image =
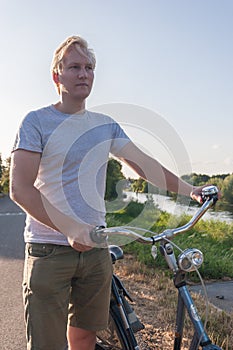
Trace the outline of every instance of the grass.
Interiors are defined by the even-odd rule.
[[[201,250],[204,255],[204,262],[200,269],[200,272],[204,279],[233,279],[233,224],[228,224],[224,222],[216,221],[210,221],[200,220],[193,229],[181,235],[176,236],[172,241],[182,249],[195,247]],[[178,217],[161,211],[150,202],[146,208],[144,204],[136,202],[130,202],[128,206],[121,210],[107,215],[107,222],[108,226],[129,225],[149,228],[154,232],[160,233],[165,229],[180,226],[188,222],[190,216],[185,215]],[[151,255],[150,246],[141,245],[136,242],[133,242],[124,246],[124,251],[136,255],[138,260],[142,262],[149,267],[154,265],[154,261]],[[156,266],[167,270],[166,264],[162,256],[159,253],[156,262]],[[130,242],[124,239],[120,243],[122,244]],[[190,279],[195,278],[195,274],[190,274]],[[116,242],[119,243],[119,236]]]

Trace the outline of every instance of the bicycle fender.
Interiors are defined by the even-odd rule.
[[[127,290],[126,290],[125,286],[124,286],[122,281],[114,274],[113,277],[117,286],[118,289],[122,290],[124,296],[126,297],[132,302],[134,301]]]

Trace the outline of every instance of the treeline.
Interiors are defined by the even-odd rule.
[[[216,185],[220,189],[221,193],[221,201],[231,205],[233,204],[233,174],[224,174],[209,176],[210,175],[191,173],[193,174],[181,176],[181,178],[194,186],[199,186],[211,184]],[[155,187],[150,185],[150,189],[148,191],[148,183],[140,177],[139,179],[133,180],[131,186],[132,190],[136,192],[146,193],[150,192],[151,193],[162,193],[159,189]],[[169,196],[173,197],[176,195],[167,191],[163,193]]]
[[[148,193],[160,193],[171,196],[175,196],[174,194],[167,192],[162,193],[159,189],[151,185],[149,187],[147,182],[141,178],[137,179],[127,179],[122,172],[122,165],[118,160],[111,158],[108,163],[107,174],[107,178],[105,199],[109,201],[118,197],[122,194],[122,190],[127,187],[129,189],[135,192]],[[183,179],[189,183],[195,186],[201,186],[207,184],[213,184],[217,186],[221,191],[222,196],[220,201],[232,205],[233,203],[233,174],[223,174],[211,176],[203,174],[191,173],[193,174],[181,176]],[[0,153],[0,193],[5,193],[6,195],[9,191],[9,179],[10,161],[10,157],[3,161]]]
[[[231,205],[233,204],[233,173],[231,174],[224,174],[211,176],[193,173],[189,176],[186,175],[182,177],[185,181],[189,182],[196,186],[199,186],[207,184],[213,184],[217,186],[220,189],[221,193],[221,202],[225,202]]]

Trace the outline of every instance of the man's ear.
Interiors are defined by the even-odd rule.
[[[60,84],[59,83],[59,74],[54,72],[53,73],[53,80],[56,85]]]

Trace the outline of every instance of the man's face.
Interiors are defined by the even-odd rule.
[[[82,55],[74,48],[70,48],[65,54],[63,60],[63,67],[61,71],[58,76],[60,87],[60,93],[64,93],[69,95],[69,96],[78,100],[85,100],[89,95],[91,91],[93,83],[94,78],[94,74],[93,67],[91,63],[89,58]]]

